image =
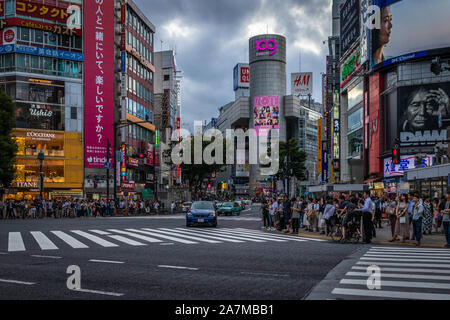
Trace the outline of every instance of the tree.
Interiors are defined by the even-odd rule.
[[[14,158],[17,151],[17,146],[11,135],[12,130],[15,126],[15,118],[14,113],[15,107],[13,102],[10,97],[0,90],[0,160],[0,185],[6,187],[10,185],[15,175]]]
[[[304,164],[306,159],[306,154],[304,151],[300,150],[296,142],[295,138],[292,138],[286,142],[281,141],[279,145],[280,163],[280,169],[277,174],[275,178],[281,179],[294,176],[300,181],[301,181],[306,179],[305,171],[306,169]]]

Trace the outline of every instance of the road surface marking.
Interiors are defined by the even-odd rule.
[[[443,289],[447,290],[450,289],[450,283],[440,283],[418,282],[395,281],[381,280],[381,285],[384,287],[393,287],[414,288],[418,288],[439,289]],[[367,286],[367,279],[360,280],[354,279],[343,279],[339,282],[342,284],[349,284]]]
[[[450,260],[442,259],[413,259],[415,258],[409,259],[402,259],[388,258],[370,257],[364,256],[360,259],[362,260],[366,260],[385,261],[390,261],[409,262],[450,262]]]
[[[159,245],[174,245],[174,243],[162,243]]]
[[[118,245],[111,242],[105,240],[101,238],[82,231],[80,230],[71,230],[71,232],[72,232],[90,240],[103,247],[118,247]]]
[[[425,259],[432,259],[445,260],[449,261],[450,257],[445,256],[443,255],[425,256],[420,254],[416,254],[412,253],[407,255],[401,255],[393,254],[395,255],[380,253],[381,254],[368,253],[363,256],[370,257],[390,258],[391,258],[395,257],[408,259],[411,258],[416,259],[414,258]]]
[[[50,239],[41,232],[39,231],[32,231],[30,232],[37,242],[41,249],[42,250],[57,250],[58,248]]]
[[[136,238],[142,240],[153,243],[158,243],[163,241],[158,239],[157,239],[142,235],[130,232],[120,230],[116,229],[107,229],[112,232],[117,233],[128,235]]]
[[[73,248],[77,249],[80,248],[89,248],[88,246],[82,243],[70,235],[65,233],[61,231],[51,231],[51,233],[52,233],[66,243]]]
[[[450,264],[436,264],[426,263],[428,264],[420,263],[401,263],[387,262],[383,262],[379,261],[381,262],[376,262],[376,265],[380,266],[384,265],[387,266],[391,266],[412,267],[430,267],[441,268],[450,269]],[[359,261],[355,264],[360,265],[373,265],[374,263],[375,262],[363,261]]]
[[[408,265],[405,265],[405,267],[399,268],[397,268],[381,267],[381,269],[382,275],[385,271],[388,272],[402,272],[403,274],[415,272],[424,273],[437,273],[450,274],[450,270],[435,269],[431,269],[405,268]],[[366,271],[368,267],[364,267],[354,266],[351,268],[354,270],[362,270]]]
[[[42,258],[57,259],[62,259],[62,257],[56,256],[52,256],[36,255],[31,255],[31,257]]]
[[[450,252],[450,250],[442,248],[444,249],[435,248],[437,249],[427,248],[412,248],[398,247],[394,247],[376,246],[378,247],[373,247],[370,249],[382,249],[387,250],[406,251],[426,251],[445,252]]]
[[[2,279],[0,279],[0,282],[11,283],[19,284],[28,285],[34,285],[35,283],[30,282],[26,282],[14,280]]]
[[[129,245],[136,246],[145,246],[146,244],[130,239],[119,235],[109,235],[109,237],[121,242],[125,243]]]
[[[109,234],[111,233],[100,230],[88,230],[91,232],[96,233],[100,235],[111,235]]]
[[[246,237],[264,240],[268,241],[283,242],[287,242],[287,240],[280,239],[274,238],[276,237],[267,236],[264,234],[258,235],[260,234],[250,234],[240,231],[234,231],[226,229],[225,228],[224,232],[237,235],[242,235]]]
[[[0,255],[7,255],[9,253],[0,252]]]
[[[241,272],[241,274],[257,275],[266,276],[284,277],[289,277],[289,274],[283,274],[267,273],[251,272]]]
[[[396,278],[417,279],[439,280],[441,280],[450,281],[450,276],[444,276],[426,275],[406,274],[398,274],[386,273],[382,271],[381,274],[382,278]],[[367,275],[368,276],[366,272],[347,272],[346,276],[361,276],[367,278]]]
[[[141,233],[149,235],[158,237],[160,238],[169,240],[186,244],[196,244],[199,242],[195,242],[187,240],[177,238],[169,236],[158,234],[154,232],[146,231],[142,230],[132,229],[126,229],[129,231]]]
[[[196,231],[179,228],[176,228],[178,232],[189,234],[199,235],[206,238],[217,239],[223,241],[237,243],[242,243],[245,241],[231,239],[227,239],[223,237],[210,234],[211,235],[209,235],[202,233]]]
[[[193,240],[198,241],[209,243],[223,243],[220,241],[207,239],[205,239],[209,237],[204,237],[196,235],[197,234],[186,235],[185,232],[179,231],[180,230],[175,230],[164,228],[157,228],[159,229],[154,231],[161,232],[167,234],[181,237]]]
[[[345,295],[362,296],[388,298],[408,299],[421,300],[450,300],[450,294],[439,294],[419,292],[400,292],[396,291],[374,290],[351,289],[341,288],[337,288],[332,291],[333,294]]]
[[[124,262],[118,261],[104,260],[91,259],[88,261],[92,262],[103,263],[120,264],[124,264]]]
[[[241,228],[237,228],[237,230],[241,230],[250,233],[260,234],[281,237],[281,238],[286,237],[292,240],[297,241],[304,241],[304,240],[320,242],[325,242],[328,240],[312,238],[295,236],[296,235],[290,236],[286,234],[281,234],[264,232],[259,230],[249,229]]]
[[[162,265],[158,265],[159,268],[164,268],[181,269],[189,270],[193,270],[195,271],[200,269],[197,268],[186,267],[178,266]]]
[[[383,255],[402,256],[414,255],[417,256],[424,256],[424,257],[428,256],[432,257],[433,256],[450,256],[450,253],[425,253],[419,252],[421,253],[413,252],[400,252],[380,251],[375,251],[371,250],[367,253],[373,255]]]
[[[255,239],[251,237],[247,237],[243,235],[239,235],[227,233],[226,231],[222,231],[222,229],[218,229],[213,231],[205,230],[198,231],[198,232],[211,234],[223,236],[224,237],[238,239],[253,242],[260,242],[258,243],[266,242],[265,240],[257,239]]]
[[[20,232],[10,232],[9,234],[8,247],[8,251],[11,252],[21,251],[25,251],[25,248],[22,237]]]
[[[125,294],[119,293],[107,292],[95,290],[83,289],[75,289],[70,291],[80,292],[89,293],[98,294],[102,295],[115,296],[119,297],[124,295]]]

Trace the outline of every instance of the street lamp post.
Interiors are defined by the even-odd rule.
[[[41,150],[38,154],[37,159],[39,160],[40,164],[40,176],[39,183],[40,197],[41,202],[42,200],[42,194],[44,185],[43,176],[43,168],[42,170],[43,162],[45,157],[43,151]]]

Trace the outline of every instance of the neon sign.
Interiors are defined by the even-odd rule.
[[[276,41],[272,39],[268,40],[255,40],[256,46],[256,55],[258,56],[271,55],[275,54],[275,53],[277,49]]]

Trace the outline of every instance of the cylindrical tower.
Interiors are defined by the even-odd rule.
[[[264,131],[272,128],[278,128],[280,141],[286,141],[286,121],[284,115],[284,97],[286,94],[286,37],[274,34],[264,34],[253,37],[249,39],[250,90],[250,128],[256,129],[259,135],[268,134]],[[259,187],[259,182],[263,181],[265,177],[259,175],[258,165],[250,165],[250,192],[253,196],[255,189]]]

